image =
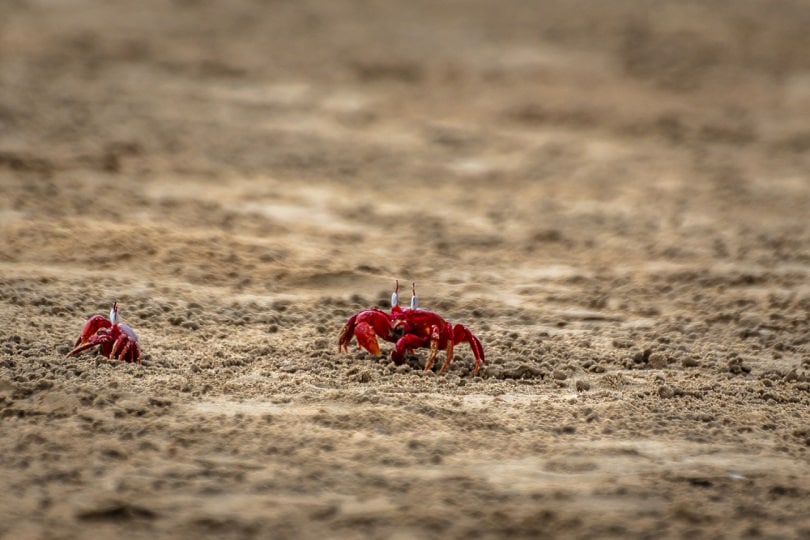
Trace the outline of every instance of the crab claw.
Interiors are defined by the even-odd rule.
[[[375,308],[352,315],[344,326],[338,340],[338,350],[347,351],[352,337],[356,338],[358,345],[362,348],[375,355],[381,355],[378,338],[395,343],[396,339],[392,334],[392,321],[391,316],[376,308]]]
[[[66,354],[65,358],[71,357],[76,355],[86,350],[98,345],[98,343],[90,340],[81,341],[81,337],[78,341],[77,346],[72,349],[71,351]]]
[[[369,322],[363,321],[357,322],[357,316],[352,316],[344,327],[339,338],[337,350],[347,352],[349,343],[354,336],[357,340],[358,345],[371,353],[377,355],[381,354],[374,327]]]
[[[83,327],[80,335],[75,342],[74,349],[67,354],[66,358],[77,354],[99,344],[106,339],[100,339],[99,330],[110,328],[113,324],[104,317],[100,315],[95,315],[88,320]]]
[[[362,322],[357,324],[354,330],[354,334],[360,347],[364,348],[372,354],[379,356],[381,352],[374,329],[370,323]]]

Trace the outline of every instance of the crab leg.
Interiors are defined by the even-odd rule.
[[[453,328],[451,340],[456,344],[466,342],[469,344],[475,359],[473,374],[477,374],[485,358],[483,347],[479,339],[465,326],[461,324],[457,324]]]
[[[430,351],[428,359],[425,366],[425,371],[430,371],[434,363],[437,356],[439,350],[440,340],[440,335],[439,328],[435,325],[431,327],[430,344]]]
[[[123,359],[116,355],[117,351],[118,353],[119,348],[123,346],[126,342],[126,336],[122,335],[115,340],[109,353],[109,358],[116,359]],[[123,353],[123,350],[120,352]]]
[[[447,369],[453,358],[454,350],[454,345],[453,332],[452,325],[448,322],[445,330],[448,337],[446,348],[446,357],[445,361],[439,371],[439,373],[443,373]]]
[[[353,335],[354,329],[355,327],[356,315],[351,317],[343,327],[339,336],[338,343],[338,351],[348,352],[348,345]]]
[[[124,341],[124,344],[118,355],[118,359],[123,361],[130,362],[136,361],[133,355],[133,351],[132,347],[133,343],[131,340],[121,338],[119,341]]]
[[[406,353],[420,347],[424,346],[424,342],[423,339],[416,335],[412,334],[406,334],[397,341],[395,347],[391,353],[391,360],[397,365],[401,365],[405,360]]]
[[[135,342],[125,334],[121,334],[114,343],[110,352],[109,358],[128,362],[132,362],[136,361],[135,354]],[[138,359],[138,363],[140,363],[139,358]]]

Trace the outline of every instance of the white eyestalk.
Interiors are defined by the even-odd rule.
[[[398,281],[397,279],[395,290],[392,295],[391,300],[391,307],[392,309],[397,306],[399,305],[398,291],[399,285],[398,286]]]
[[[118,324],[119,320],[117,304],[117,302],[115,302],[110,312],[110,318],[109,316],[110,321],[113,325]]]
[[[410,303],[410,308],[413,309],[417,309],[418,305],[418,299],[415,292],[415,281],[412,285],[412,297]]]

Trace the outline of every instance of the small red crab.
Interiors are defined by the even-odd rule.
[[[391,360],[398,365],[404,363],[406,354],[417,348],[424,347],[430,348],[430,352],[424,371],[431,370],[439,350],[446,350],[446,358],[438,373],[444,372],[452,361],[454,346],[466,341],[469,344],[475,359],[473,374],[477,374],[485,358],[483,347],[478,338],[465,326],[461,324],[453,325],[434,312],[418,309],[414,283],[410,308],[400,308],[398,293],[399,285],[397,280],[395,290],[392,296],[390,313],[374,308],[362,311],[350,317],[340,333],[338,344],[338,350],[348,351],[348,345],[354,336],[357,340],[358,346],[375,355],[381,354],[377,337],[396,344],[391,353]]]
[[[112,305],[109,320],[101,315],[95,315],[86,322],[79,337],[76,341],[74,349],[67,353],[66,358],[76,355],[97,345],[101,345],[101,352],[104,357],[129,362],[136,362],[140,364],[140,351],[137,337],[131,327],[119,321],[117,302]]]

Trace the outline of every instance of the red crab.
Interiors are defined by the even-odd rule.
[[[104,357],[129,362],[136,362],[140,364],[140,351],[137,337],[131,327],[119,321],[117,302],[112,305],[109,320],[101,315],[95,315],[86,322],[79,337],[76,341],[74,349],[67,353],[66,358],[76,355],[97,345],[101,345],[101,352]]]
[[[414,283],[410,308],[400,308],[398,293],[398,280],[392,297],[390,314],[376,308],[362,311],[350,317],[340,333],[337,350],[348,351],[348,345],[354,336],[357,340],[358,346],[375,355],[381,354],[377,337],[396,344],[391,353],[391,360],[398,365],[403,363],[407,353],[421,347],[431,348],[425,368],[425,372],[431,370],[439,350],[446,350],[446,358],[438,373],[444,372],[452,361],[454,346],[467,341],[475,358],[473,374],[477,374],[485,358],[483,347],[478,338],[465,326],[461,324],[453,325],[434,312],[418,309]]]

